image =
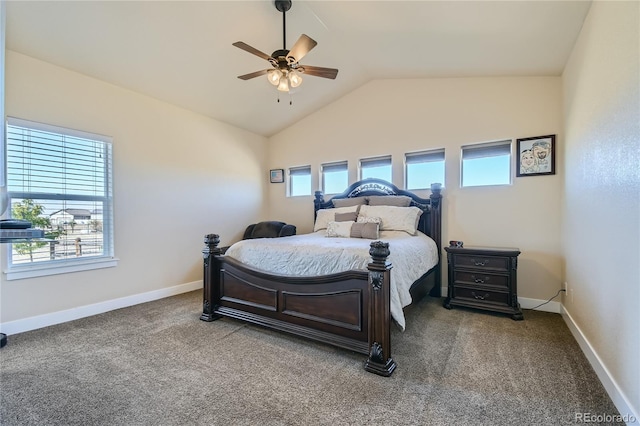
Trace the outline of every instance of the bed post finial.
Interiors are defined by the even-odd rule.
[[[320,207],[320,205],[324,203],[325,201],[324,202],[323,192],[321,191],[315,191],[314,196],[315,194],[314,204],[316,212]]]
[[[442,184],[440,183],[432,183],[430,187],[431,189],[431,193],[430,198],[432,202],[432,207],[435,208],[439,208],[440,206],[440,202],[442,198]]]
[[[369,356],[364,365],[365,370],[380,375],[388,377],[392,374],[397,365],[391,356],[390,326],[391,322],[390,307],[390,272],[392,265],[386,260],[390,253],[389,244],[381,241],[376,241],[371,243],[369,252],[372,257],[372,262],[368,264],[370,289],[369,324]]]

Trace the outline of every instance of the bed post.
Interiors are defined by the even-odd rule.
[[[214,313],[214,308],[219,305],[220,291],[220,264],[215,257],[220,255],[221,251],[218,246],[220,239],[218,234],[207,234],[204,239],[205,247],[202,251],[204,264],[203,271],[203,312],[199,319],[209,322],[220,318],[221,316]]]
[[[390,272],[392,265],[386,260],[390,253],[389,244],[381,241],[375,241],[370,244],[370,251],[373,261],[368,264],[370,291],[369,320],[369,356],[363,365],[366,371],[387,377],[393,373],[397,365],[391,356],[390,326],[391,322],[390,309]]]
[[[325,201],[324,202],[324,197],[322,191],[315,191],[314,196],[315,194],[314,203],[314,221],[317,215],[317,211],[321,208],[321,206]]]
[[[442,265],[441,224],[441,215],[442,185],[439,183],[431,183],[430,208],[430,228],[432,235],[432,237],[436,243],[438,251],[438,263],[435,275],[435,284],[430,292],[430,296],[435,297],[441,297],[442,277]]]

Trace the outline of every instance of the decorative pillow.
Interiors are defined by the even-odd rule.
[[[412,199],[407,196],[368,196],[368,204],[372,206],[388,206],[409,207],[411,203]]]
[[[417,207],[377,206],[364,205],[360,209],[358,219],[360,222],[360,217],[367,218],[378,217],[381,219],[380,230],[392,230],[405,231],[411,235],[415,235],[417,231],[417,226],[422,210]]]
[[[358,214],[357,212],[350,212],[346,213],[336,213],[335,216],[335,221],[338,222],[352,221],[354,222],[357,220]]]
[[[368,217],[359,215],[357,218],[357,222],[360,223],[372,223],[380,225],[382,221],[380,217]]]
[[[346,207],[326,209],[321,209],[317,211],[316,220],[314,226],[314,232],[322,229],[326,229],[329,222],[331,221],[335,221],[335,213],[342,213],[357,212],[359,206],[349,206],[351,207]]]
[[[352,238],[356,238],[375,239],[379,238],[379,225],[376,223],[369,222],[371,223],[355,223],[351,226],[350,237]]]
[[[331,200],[335,208],[343,207],[347,207],[366,204],[367,199],[365,198],[367,197],[355,197],[353,198],[349,198]]]
[[[349,221],[341,222],[332,221],[328,223],[326,234],[327,237],[337,237],[350,238],[351,228],[354,223],[353,221]]]

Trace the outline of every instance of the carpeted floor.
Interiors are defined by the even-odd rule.
[[[394,327],[392,334],[392,355],[399,366],[391,378],[384,378],[363,371],[363,355],[226,319],[206,323],[199,320],[202,293],[198,291],[9,337],[9,344],[0,350],[0,425],[375,425],[454,425],[575,424],[576,413],[619,414],[559,314],[525,311],[525,321],[514,321],[505,316],[457,308],[449,311],[443,308],[440,299],[427,298],[406,310],[407,330],[403,334]]]

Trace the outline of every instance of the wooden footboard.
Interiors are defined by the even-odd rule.
[[[252,269],[230,258],[223,256],[219,247],[219,235],[210,234],[205,237],[203,311],[200,320],[212,321],[224,316],[238,319],[334,345],[368,355],[363,367],[368,371],[384,376],[390,376],[397,366],[391,357],[390,326],[390,271],[392,267],[388,261],[389,245],[380,241],[372,242],[370,250],[372,262],[368,264],[368,271],[351,271],[319,277],[286,277],[273,275]]]

